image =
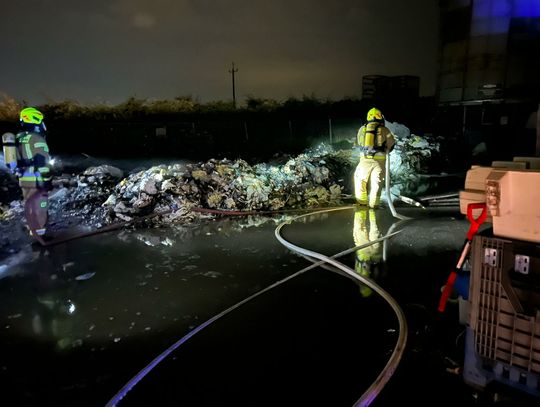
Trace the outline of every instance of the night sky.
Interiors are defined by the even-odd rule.
[[[438,24],[438,2],[434,0],[190,0],[95,0],[89,1],[59,0],[30,0],[23,2],[1,0],[0,45],[0,91],[31,104],[74,100],[85,104],[122,102],[131,96],[152,99],[164,99],[190,95],[202,102],[232,98],[230,69],[233,60],[239,69],[236,78],[237,99],[241,101],[248,96],[281,100],[313,94],[320,98],[339,99],[346,96],[360,97],[362,76],[367,74],[418,75],[421,79],[421,96],[434,94],[437,62]]]

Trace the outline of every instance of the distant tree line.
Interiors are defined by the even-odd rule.
[[[429,100],[420,100],[399,105],[398,101],[380,101],[366,100],[350,97],[339,100],[322,99],[312,95],[305,95],[300,98],[289,98],[283,101],[249,96],[242,105],[235,108],[232,101],[215,101],[203,103],[190,96],[183,96],[168,100],[154,100],[132,97],[116,105],[101,104],[85,105],[75,101],[65,101],[37,106],[45,115],[48,128],[49,144],[56,153],[73,153],[82,152],[99,155],[106,152],[115,156],[170,155],[184,154],[192,158],[247,156],[265,158],[277,153],[297,153],[319,141],[329,141],[334,143],[354,138],[359,127],[364,123],[367,111],[372,107],[379,107],[390,121],[403,123],[417,134],[422,134],[420,127],[429,116]],[[16,130],[15,124],[20,110],[24,104],[0,93],[0,132]],[[421,103],[422,108],[414,108]]]
[[[219,101],[201,102],[190,96],[181,96],[168,100],[154,100],[143,98],[130,97],[125,101],[116,105],[102,103],[85,105],[73,100],[67,100],[59,102],[53,102],[38,106],[45,114],[48,121],[81,119],[115,121],[151,118],[163,118],[174,115],[186,116],[215,115],[243,115],[253,113],[285,115],[283,116],[343,117],[364,119],[367,110],[374,106],[380,108],[391,121],[397,121],[407,124],[410,120],[417,122],[414,106],[421,105],[424,115],[428,106],[433,102],[429,99],[419,99],[415,101],[383,100],[364,100],[354,97],[348,97],[338,100],[318,98],[314,95],[305,95],[300,98],[291,97],[283,101],[267,98],[247,97],[243,105],[235,108],[232,101]],[[24,106],[24,102],[19,102],[5,94],[0,92],[0,121],[8,121],[17,120],[19,111]]]

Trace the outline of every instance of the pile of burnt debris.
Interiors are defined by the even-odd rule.
[[[75,223],[95,227],[142,218],[151,218],[150,225],[187,224],[209,215],[193,209],[202,209],[226,211],[275,211],[287,209],[303,209],[339,205],[343,203],[343,199],[353,194],[352,179],[358,160],[358,152],[351,139],[351,148],[336,149],[324,143],[295,157],[282,157],[271,164],[267,163],[250,164],[243,160],[213,159],[197,163],[172,163],[137,169],[128,173],[112,165],[104,164],[89,167],[78,173],[63,173],[62,168],[54,168],[53,189],[50,194],[50,224],[53,229],[61,229]],[[393,186],[401,194],[413,194],[421,189],[422,178],[417,175],[428,170],[430,160],[439,148],[438,143],[410,134],[406,127],[392,123],[397,140],[396,147],[390,157]],[[15,178],[5,170],[0,170],[0,226],[9,227],[13,222],[22,220],[24,209],[21,201],[22,197]]]

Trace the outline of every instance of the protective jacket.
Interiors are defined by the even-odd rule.
[[[17,170],[19,177],[19,184],[21,188],[25,188],[48,189],[50,184],[51,176],[49,149],[44,137],[38,133],[32,132],[21,132],[16,135],[17,161]]]
[[[8,149],[12,149],[8,156],[17,162],[6,163],[19,178],[19,184],[21,188],[25,207],[25,215],[30,234],[44,235],[46,231],[46,226],[48,219],[48,192],[51,188],[51,174],[49,149],[44,137],[40,133],[24,131],[17,134],[15,138],[14,146],[7,146]]]
[[[361,127],[357,135],[357,143],[361,150],[361,154],[360,161],[355,171],[354,177],[355,193],[355,197],[358,204],[363,205],[368,205],[372,208],[379,207],[380,199],[384,178],[387,153],[393,149],[395,140],[391,132],[379,121],[374,120]]]

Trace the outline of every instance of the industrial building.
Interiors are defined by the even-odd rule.
[[[438,122],[440,128],[446,131],[445,137],[462,138],[471,150],[482,143],[494,158],[497,154],[532,154],[539,152],[536,129],[538,105],[540,98],[540,32],[540,3],[536,0],[440,0],[440,33],[439,66],[436,100],[439,106]],[[507,143],[507,134],[512,134],[513,143]]]
[[[485,101],[508,101],[533,99],[538,97],[540,89],[540,78],[537,71],[540,65],[540,22],[540,2],[533,0],[442,0],[441,5],[441,23],[438,97],[439,103]]]

